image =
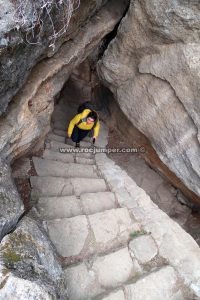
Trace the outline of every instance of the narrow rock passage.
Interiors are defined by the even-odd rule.
[[[133,180],[103,153],[60,153],[59,148],[73,149],[73,145],[64,143],[67,123],[76,112],[76,107],[71,103],[66,104],[61,101],[54,110],[52,131],[47,137],[45,150],[42,158],[33,158],[34,165],[38,176],[31,177],[32,197],[37,199],[36,207],[51,240],[62,258],[68,296],[69,300],[94,299],[115,300],[174,299],[192,299],[198,288],[200,261],[200,252],[199,248],[192,238],[155,205],[143,190],[137,186]],[[108,131],[105,124],[101,123],[101,129],[97,147],[105,147]],[[92,146],[87,137],[80,147]]]

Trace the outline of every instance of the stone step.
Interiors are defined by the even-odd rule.
[[[52,151],[48,149],[45,149],[42,156],[43,156],[43,158],[55,161],[58,161],[66,163],[76,163],[80,164],[93,165],[95,164],[95,160],[91,158],[83,157],[79,157],[78,154],[72,153],[63,153]],[[80,153],[79,153],[80,155],[82,154]],[[86,152],[85,154],[87,154]],[[84,156],[84,153],[83,154]]]
[[[53,123],[55,121],[63,120],[62,121],[70,120],[75,116],[76,112],[73,108],[69,107],[61,106],[56,106],[52,115],[52,119]]]
[[[94,165],[95,163],[95,159],[92,158],[82,157],[77,156],[77,153],[75,157],[75,162],[79,164],[81,164]]]
[[[57,161],[54,161],[37,157],[33,157],[33,161],[34,165],[36,171],[39,176],[47,176],[62,177],[66,178],[75,177],[92,178],[96,178],[100,177],[100,174],[98,174],[98,170],[96,166],[97,165],[89,165],[74,163],[65,163]]]
[[[83,214],[87,215],[92,214],[117,207],[115,200],[114,194],[111,192],[98,192],[96,193],[85,193],[80,195],[80,198],[75,196],[53,197],[40,197],[36,205],[41,218],[42,219],[56,219],[67,218]]]
[[[89,135],[87,136],[83,139],[83,141],[91,143],[92,139],[92,135],[91,138]]]
[[[53,133],[62,137],[65,137],[66,135],[66,130],[53,129]]]
[[[162,299],[169,300],[186,300],[186,298],[180,284],[176,284],[179,280],[175,271],[172,266],[165,266],[150,273],[145,274],[140,266],[134,258],[131,258],[128,248],[122,248],[122,249],[107,255],[95,258],[95,260],[81,263],[75,266],[68,267],[64,272],[65,281],[68,289],[69,300],[86,300],[90,299],[107,300],[125,300],[129,299],[142,300],[158,300]],[[104,297],[100,295],[104,293]]]
[[[126,245],[130,238],[130,233],[140,230],[139,224],[133,222],[126,208],[117,208],[94,214],[87,217],[85,215],[69,218],[50,220],[44,221],[51,240],[57,249],[58,253],[62,256],[66,258],[66,262],[70,257],[70,262],[77,259],[82,260],[88,256],[99,253],[104,253],[115,249],[123,245]]]
[[[94,153],[90,152],[93,150],[88,150],[88,147],[86,150],[82,148],[81,149],[77,148],[74,147],[74,146],[66,144],[63,147],[63,143],[58,142],[54,141],[50,141],[46,143],[46,149],[52,151],[52,152],[61,153],[62,155],[71,154],[75,155],[76,159],[78,157],[83,158],[87,158],[95,160],[94,159]],[[71,149],[73,150],[68,150]]]
[[[66,130],[53,129],[53,134],[58,135],[56,136],[64,137],[65,139],[66,135]],[[90,142],[91,142],[91,137],[86,136],[83,140],[83,141]],[[63,140],[64,142],[64,139]]]
[[[47,147],[45,148],[50,149],[56,151],[58,151],[59,153],[60,148],[70,149],[74,149],[75,147],[71,145],[62,143],[63,142],[53,141],[47,139],[46,143]]]
[[[112,292],[106,295],[107,296],[98,297],[98,300],[127,300],[126,296],[125,295],[123,290],[122,289],[119,289],[115,290]]]
[[[49,220],[53,219],[73,217],[82,214],[81,208],[80,201],[76,196],[72,195],[73,196],[55,197],[40,197],[36,205],[38,211],[41,219],[49,219]]]
[[[58,142],[54,141],[50,141],[47,145],[47,149],[52,149],[50,150],[61,152],[62,149],[63,153],[76,153],[76,156],[91,158],[94,158],[94,154],[92,152],[92,147],[91,149],[87,148],[75,148],[75,147],[71,145]],[[68,149],[75,149],[73,150],[66,150]]]
[[[44,151],[42,157],[43,155],[43,158],[56,161],[60,161],[66,163],[71,163],[75,162],[75,155],[70,153],[63,153],[52,151],[48,149],[44,149],[46,150]]]
[[[83,300],[94,299],[99,295],[106,292],[119,287],[131,280],[137,279],[138,276],[141,276],[142,271],[140,267],[135,260],[131,258],[130,254],[127,247],[126,247],[107,255],[95,258],[93,261],[86,263],[81,263],[75,266],[68,267],[64,272],[65,281],[68,291],[69,300]],[[126,298],[104,298],[103,299],[121,300]],[[132,297],[134,298],[127,298],[128,299],[133,299],[137,300],[138,298]],[[166,299],[164,298],[154,298],[159,300],[161,299]],[[147,299],[145,296],[143,300]],[[123,294],[121,292],[121,297]]]
[[[89,179],[85,178],[72,178],[52,177],[48,177],[32,176],[30,179],[32,190],[33,188],[33,193],[34,197],[38,198],[42,196],[57,196],[55,197],[74,195],[79,196],[83,193],[92,192],[102,192],[107,191],[107,187],[104,179],[100,179],[92,178]]]
[[[108,191],[106,192],[86,193],[80,195],[80,199],[83,211],[83,213],[87,215],[96,213],[115,208],[117,208],[117,204],[114,193]]]
[[[124,300],[131,299],[142,300],[146,299],[151,300],[163,299],[168,300],[179,300],[194,299],[187,296],[185,296],[180,284],[177,284],[179,280],[174,269],[170,266],[165,266],[152,272],[144,275],[135,282],[130,284],[125,284],[119,289],[113,291],[109,291],[103,296],[99,296],[97,300]],[[66,279],[69,283],[70,297],[69,299],[72,300],[75,294],[74,291],[74,285],[71,281],[72,277],[76,278],[71,267],[69,270],[65,271],[65,275]],[[82,296],[81,300],[87,298],[84,298],[85,294],[81,292]],[[85,289],[87,290],[87,286],[85,285]],[[86,277],[88,274],[86,270]],[[95,287],[99,287],[96,284]],[[79,298],[79,294],[77,293],[77,294]]]
[[[58,121],[54,121],[51,126],[54,128],[52,129],[61,130],[62,130],[66,132],[69,124],[69,122],[62,123]]]
[[[89,147],[90,148],[92,144],[92,140],[91,138],[89,142],[88,142],[84,140],[81,141],[80,144],[81,147],[87,147],[85,148]],[[74,146],[75,144],[71,139],[67,139],[67,144],[70,145]]]
[[[47,139],[63,143],[65,143],[65,139],[66,135],[65,133],[65,137],[52,133],[50,133],[47,135]]]
[[[142,300],[147,299],[146,295],[148,295],[148,300],[162,299],[169,300],[178,300],[176,299],[185,300],[189,298],[185,298],[181,289],[181,286],[177,284],[179,280],[174,269],[170,266],[165,266],[149,274],[132,284],[126,285],[124,289],[125,294],[128,294],[130,298],[128,299],[133,299]]]

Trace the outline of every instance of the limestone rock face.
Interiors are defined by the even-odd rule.
[[[0,154],[5,157],[14,158],[21,156],[32,148],[37,141],[49,131],[50,120],[54,107],[54,98],[60,91],[74,68],[87,58],[87,57],[96,47],[100,42],[115,26],[122,16],[126,7],[126,1],[116,1],[112,0],[107,4],[77,33],[75,37],[62,45],[57,53],[52,57],[41,62],[34,67],[26,83],[21,91],[14,97],[12,102],[9,106],[9,112],[5,117],[0,119],[0,130],[1,134],[0,149]]]
[[[13,182],[11,178],[11,173],[10,168],[7,163],[0,159],[0,240],[3,238],[6,233],[12,230],[12,229],[16,224],[19,218],[22,214],[24,210],[24,207],[19,195]]]
[[[200,91],[199,87],[200,73],[200,48],[199,44],[200,38],[200,8],[197,1],[166,1],[157,0],[147,1],[136,0],[130,2],[130,7],[119,28],[117,36],[110,44],[99,64],[99,73],[104,82],[114,94],[122,110],[135,127],[148,137],[160,158],[183,182],[187,187],[200,196],[200,117]]]
[[[12,1],[10,0],[6,1],[0,0],[0,56],[1,60],[0,73],[0,115],[5,112],[8,105],[12,98],[24,83],[31,70],[36,63],[45,57],[53,55],[58,49],[62,42],[68,40],[74,36],[79,28],[85,24],[86,22],[106,1],[98,0],[81,1],[79,8],[77,9],[77,4],[74,5],[74,8],[67,31],[60,39],[58,38],[56,42],[54,51],[49,47],[52,43],[53,29],[52,24],[53,22],[56,32],[63,28],[63,12],[54,6],[50,14],[52,21],[44,7],[43,16],[40,21],[43,22],[42,29],[39,36],[37,32],[38,28],[35,28],[34,33],[35,39],[30,32],[30,28],[35,21],[36,23],[32,2],[37,10],[42,11],[41,6],[44,6],[45,1],[28,1],[25,6],[22,2],[24,1]],[[22,16],[23,9],[19,7],[27,7],[24,11],[24,20]],[[70,0],[71,5],[77,1]]]
[[[29,217],[25,217],[18,225],[17,229],[12,233],[6,236],[2,241],[0,248],[1,253],[0,274],[1,290],[0,295],[0,299],[9,299],[7,300],[16,299],[60,299],[60,295],[64,295],[64,287],[62,279],[62,269],[59,263],[53,248],[45,233],[36,222]]]

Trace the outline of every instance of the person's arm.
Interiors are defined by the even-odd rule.
[[[98,120],[94,128],[94,133],[93,138],[97,139],[96,138],[98,137],[100,128],[100,124],[99,120]]]
[[[73,131],[75,125],[79,122],[81,118],[81,114],[78,114],[70,121],[67,132],[68,133],[68,137],[70,138]]]

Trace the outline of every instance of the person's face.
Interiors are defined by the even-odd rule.
[[[87,120],[87,124],[91,124],[94,123],[94,119],[90,117],[88,117]]]

